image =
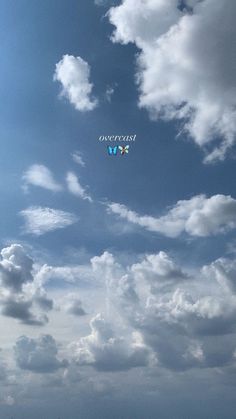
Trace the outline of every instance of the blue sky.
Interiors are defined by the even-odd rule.
[[[1,382],[0,415],[30,418],[50,417],[113,418],[230,418],[234,418],[235,358],[236,271],[235,252],[236,204],[234,188],[236,118],[235,111],[235,52],[228,40],[235,39],[234,17],[236,10],[233,0],[224,0],[219,6],[212,0],[186,0],[180,8],[178,0],[118,1],[71,0],[23,1],[2,0],[0,21],[1,55],[0,81],[2,101],[0,107],[1,151],[0,155],[1,181],[0,223],[1,237],[0,284],[1,333],[0,376]],[[107,146],[120,144],[99,141],[99,136],[137,135],[126,155],[109,156]]]

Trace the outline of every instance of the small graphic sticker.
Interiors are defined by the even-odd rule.
[[[107,147],[108,151],[108,154],[111,155],[117,155],[118,146],[113,146],[115,147],[109,146]]]
[[[127,146],[119,146],[119,148],[121,155],[124,155],[129,153],[129,145],[125,145]]]

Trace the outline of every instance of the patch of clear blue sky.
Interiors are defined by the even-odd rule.
[[[100,252],[107,248],[119,251],[136,252],[167,250],[189,257],[193,264],[220,256],[233,236],[223,236],[217,239],[172,240],[138,229],[137,233],[115,234],[111,227],[115,218],[106,215],[104,208],[98,204],[91,205],[66,193],[56,194],[32,187],[26,196],[21,189],[21,174],[33,163],[45,164],[54,172],[58,181],[64,182],[66,170],[75,170],[83,185],[89,185],[91,193],[95,200],[105,199],[123,203],[141,214],[159,215],[164,212],[167,206],[172,205],[179,199],[187,199],[199,193],[210,195],[218,193],[234,195],[234,180],[235,160],[211,166],[202,165],[202,153],[185,137],[176,139],[178,124],[150,121],[146,111],[137,108],[138,92],[134,81],[135,59],[136,50],[132,45],[124,46],[112,43],[109,38],[113,29],[104,16],[106,9],[95,6],[92,0],[81,1],[47,0],[24,0],[18,1],[6,0],[1,2],[0,25],[1,53],[0,80],[1,95],[0,110],[0,167],[1,173],[0,230],[2,245],[7,238],[23,238],[20,234],[21,219],[16,213],[30,205],[48,206],[76,213],[80,218],[77,225],[37,238],[27,238],[33,246],[41,246],[61,257],[66,247],[85,248],[91,254]],[[61,87],[52,81],[55,65],[64,54],[79,55],[91,65],[91,79],[94,84],[94,94],[99,98],[100,106],[91,113],[79,113],[65,100],[57,98]],[[98,142],[98,137],[105,134],[137,134],[136,144],[131,144],[130,154],[124,158],[109,157],[106,152],[106,145]],[[86,168],[79,167],[72,162],[70,154],[77,149],[82,152],[86,163]],[[107,86],[117,84],[111,103],[106,102],[104,94]]]

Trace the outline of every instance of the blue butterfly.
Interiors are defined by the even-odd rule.
[[[106,147],[108,148],[108,154],[111,155],[117,155],[118,146],[113,146],[115,147],[110,146]]]

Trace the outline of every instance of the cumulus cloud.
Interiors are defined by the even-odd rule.
[[[49,207],[32,206],[20,212],[20,215],[24,217],[25,223],[25,232],[31,234],[39,236],[48,232],[64,228],[73,224],[77,222],[77,218],[74,214],[64,211],[56,209],[48,208]]]
[[[1,250],[0,273],[0,278],[2,286],[16,290],[21,290],[24,283],[33,281],[32,273],[33,261],[25,252],[22,246],[18,244],[13,244],[8,247]]]
[[[53,174],[52,173],[46,166],[38,164],[33,164],[35,165],[30,166],[27,170],[23,175],[23,179],[25,186],[32,185],[44,188],[55,192],[60,191],[62,190],[62,186],[54,180]]]
[[[36,326],[41,326],[45,325],[48,321],[48,317],[44,314],[38,315],[33,314],[31,310],[33,305],[33,300],[31,300],[26,296],[22,295],[18,296],[14,295],[14,296],[5,297],[5,298],[1,300],[2,309],[1,313],[5,316],[20,320],[20,322],[27,325]]]
[[[87,194],[85,189],[82,186],[79,181],[78,177],[72,172],[68,172],[66,178],[67,186],[69,191],[74,195],[85,200],[89,200],[87,201],[92,202],[92,198]]]
[[[48,373],[53,372],[68,365],[67,360],[58,360],[58,347],[56,342],[51,335],[42,335],[37,339],[31,339],[25,336],[21,336],[16,342],[14,349],[15,358],[18,366],[22,369],[31,371],[37,373]]]
[[[209,198],[204,195],[198,195],[188,200],[179,200],[166,214],[160,217],[146,216],[141,216],[123,205],[116,203],[112,203],[108,205],[108,211],[117,215],[129,222],[136,224],[148,230],[162,234],[169,237],[177,237],[184,232],[192,236],[204,237],[220,233],[224,233],[236,227],[236,200],[230,196],[220,195],[215,195]]]
[[[106,371],[127,370],[136,367],[148,365],[149,352],[147,348],[143,343],[141,337],[136,334],[132,337],[131,342],[120,336],[116,336],[112,327],[109,323],[105,321],[101,314],[97,314],[90,322],[91,334],[82,338],[77,342],[73,344],[73,349],[75,354],[75,358],[78,364],[85,365],[93,365],[96,369]]]
[[[1,250],[0,270],[0,301],[1,313],[5,316],[13,318],[18,320],[22,323],[29,325],[36,325],[41,326],[48,322],[48,319],[45,312],[52,309],[53,303],[47,296],[41,285],[36,283],[33,274],[33,261],[26,253],[23,247],[18,244],[13,244],[8,247]],[[41,308],[42,311],[35,310],[36,307]]]
[[[61,92],[62,96],[66,97],[75,108],[77,110],[83,112],[87,111],[91,111],[97,106],[98,102],[92,95],[93,84],[89,82],[90,76],[90,67],[87,62],[80,57],[75,57],[71,55],[64,55],[60,61],[56,65],[56,69],[54,75],[54,81],[60,82],[62,86],[62,90]]]
[[[139,106],[148,110],[153,119],[163,118],[167,120],[181,120],[183,124],[183,131],[189,134],[198,146],[202,147],[206,152],[205,162],[210,162],[224,158],[228,150],[235,142],[236,125],[235,100],[236,82],[235,74],[236,66],[234,43],[236,35],[234,20],[236,9],[236,4],[227,0],[216,2],[214,0],[190,1],[183,2],[187,7],[180,9],[178,0],[146,0],[124,0],[119,6],[111,8],[109,12],[109,20],[115,27],[113,41],[125,44],[132,42],[139,48],[137,79],[140,94],[139,101]]]
[[[161,251],[157,254],[151,254],[147,255],[140,263],[133,264],[130,270],[137,280],[146,281],[148,280],[152,288],[152,293],[156,289],[158,292],[161,287],[168,287],[178,283],[188,278],[188,274],[183,271],[165,252]]]
[[[50,281],[59,279],[67,282],[71,284],[85,284],[91,283],[91,278],[95,279],[97,280],[93,282],[93,286],[100,285],[106,281],[108,281],[115,277],[120,275],[122,271],[122,267],[116,262],[114,256],[106,250],[102,255],[92,257],[89,264],[81,265],[76,264],[72,265],[52,266],[45,264],[40,267],[35,276],[36,281],[40,284],[44,284]]]

